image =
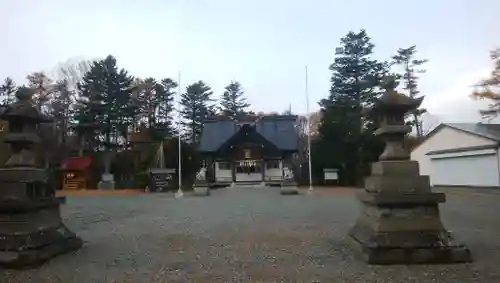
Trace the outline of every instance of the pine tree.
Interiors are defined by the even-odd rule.
[[[169,78],[166,78],[161,80],[160,84],[157,87],[157,97],[158,101],[157,118],[157,124],[164,134],[173,135],[176,133],[176,129],[175,129],[173,124],[174,99],[176,92],[175,90],[179,85],[173,80]]]
[[[110,55],[103,60],[94,62],[89,71],[84,76],[81,83],[78,86],[80,98],[80,105],[76,117],[77,123],[90,126],[98,131],[98,141],[103,149],[109,149],[118,146],[129,125],[132,118],[129,111],[131,106],[130,99],[130,91],[133,79],[129,76],[127,71],[123,69],[118,69],[115,58]]]
[[[336,56],[330,68],[332,72],[331,80],[332,84],[329,97],[320,102],[322,117],[319,129],[320,139],[317,150],[315,154],[323,167],[339,168],[342,180],[351,185],[360,180],[364,163],[370,160],[370,152],[365,151],[373,141],[370,133],[373,129],[368,121],[362,117],[362,108],[371,104],[380,92],[380,82],[387,70],[387,64],[371,58],[374,45],[364,29],[357,33],[351,32],[341,39],[341,47],[336,49]]]
[[[134,104],[137,108],[136,111],[137,121],[146,126],[154,137],[161,138],[165,137],[165,135],[172,135],[175,131],[172,126],[173,114],[173,102],[177,83],[170,78],[166,78],[159,82],[152,78],[147,78],[143,80],[137,80],[135,84],[134,95]]]
[[[477,89],[470,95],[476,99],[486,99],[491,102],[488,109],[484,109],[480,110],[480,114],[485,118],[489,119],[494,118],[498,116],[500,112],[500,47],[490,52],[490,57],[493,62],[493,69],[491,72],[489,77],[480,81],[476,86]]]
[[[213,113],[213,107],[210,103],[212,102],[211,96],[213,93],[210,87],[202,81],[198,81],[186,87],[186,92],[181,94],[181,106],[180,113],[183,119],[181,122],[185,129],[187,139],[192,143],[198,143],[204,120]]]
[[[156,110],[158,102],[157,99],[156,91],[158,83],[154,78],[147,78],[143,80],[140,80],[137,85],[138,89],[136,96],[137,110],[137,115],[138,117],[148,129],[154,128],[156,120]]]
[[[14,95],[17,89],[17,87],[14,81],[9,77],[7,77],[2,85],[0,85],[0,93],[1,105],[7,105],[14,102],[15,100],[15,95]]]
[[[64,80],[56,83],[54,87],[54,97],[49,101],[47,106],[48,110],[48,114],[53,120],[56,128],[57,140],[60,143],[65,144],[71,118],[73,116],[75,93],[69,89],[68,81]]]
[[[105,76],[105,72],[101,61],[94,61],[89,70],[83,77],[81,82],[77,85],[79,97],[77,102],[75,115],[74,116],[75,124],[74,126],[78,134],[83,141],[82,147],[85,147],[86,150],[95,151],[102,149],[102,140],[101,133],[107,130],[104,119],[103,120],[105,109],[106,89],[104,80]]]
[[[220,100],[221,109],[220,109],[223,114],[229,117],[235,118],[247,112],[247,109],[250,105],[244,97],[243,98],[244,93],[240,83],[236,81],[232,81],[229,85],[225,87],[225,90]]]
[[[417,50],[415,45],[407,48],[401,48],[397,50],[397,54],[392,57],[394,63],[403,67],[403,74],[401,75],[404,85],[403,89],[407,90],[409,96],[413,98],[419,94],[418,85],[418,78],[417,74],[425,72],[425,69],[418,69],[418,68],[429,61],[427,59],[419,60],[414,58]],[[412,120],[409,124],[415,127],[417,137],[423,136],[422,122],[420,120],[421,115],[425,113],[427,109],[420,108],[411,113]]]
[[[47,74],[43,72],[33,72],[27,76],[28,83],[28,87],[30,87],[34,92],[33,100],[37,108],[41,111],[46,112],[48,111],[47,107],[47,103],[50,101],[51,97],[55,90],[55,85],[53,80],[47,76]]]

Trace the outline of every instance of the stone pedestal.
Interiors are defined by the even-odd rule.
[[[280,194],[283,195],[298,195],[299,193],[299,191],[297,187],[295,186],[282,186],[280,189]]]
[[[193,187],[193,196],[208,196],[210,195],[210,191],[209,184],[206,177],[207,173],[207,172],[206,168],[202,167],[197,174],[196,177]]]
[[[97,185],[98,189],[103,190],[113,190],[115,189],[115,185],[114,178],[113,174],[102,174],[101,181],[99,181]]]
[[[48,186],[46,173],[44,169],[36,168],[33,150],[33,145],[39,141],[36,132],[36,125],[46,120],[31,103],[31,92],[25,88],[20,88],[16,94],[18,101],[11,105],[1,114],[1,118],[9,122],[9,131],[4,140],[11,145],[12,154],[0,172],[0,266],[19,269],[36,267],[52,257],[77,249],[82,246],[82,241],[62,223],[59,206],[61,202],[56,198],[54,188]]]
[[[62,223],[59,208],[59,202],[56,198],[49,196],[52,194],[42,186],[33,185],[29,183],[25,183],[15,187],[16,194],[11,191],[8,198],[3,197],[0,203],[0,266],[17,269],[33,268],[38,266],[53,257],[63,253],[78,249],[82,246],[82,241]],[[13,188],[12,185],[2,181],[0,184],[1,189],[8,187]]]
[[[211,192],[208,186],[194,186],[193,191],[193,196],[208,196],[212,193]]]
[[[428,176],[420,176],[417,161],[383,161],[372,164],[372,176],[367,177],[365,181],[365,191],[360,193],[358,197],[362,205],[361,214],[349,234],[359,244],[364,260],[371,264],[403,264],[426,263],[454,263],[471,261],[471,254],[465,246],[456,242],[451,235],[445,228],[440,217],[438,204],[446,201],[444,193],[432,193]]]

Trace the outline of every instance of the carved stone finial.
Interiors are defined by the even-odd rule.
[[[381,86],[382,86],[383,90],[384,88],[387,92],[391,92],[395,90],[399,84],[398,80],[397,80],[396,76],[390,75],[383,78]]]

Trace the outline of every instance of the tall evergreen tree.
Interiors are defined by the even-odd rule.
[[[55,85],[54,81],[43,72],[33,72],[27,76],[28,85],[34,92],[33,100],[37,108],[41,111],[48,113],[47,104],[52,99],[52,95],[55,91]]]
[[[158,106],[158,96],[156,92],[158,83],[154,78],[147,78],[140,81],[138,87],[139,89],[137,93],[136,97],[138,116],[146,127],[150,129],[154,128],[156,121],[156,110]]]
[[[134,99],[134,104],[136,107],[138,121],[149,129],[153,135],[163,138],[166,135],[176,133],[172,126],[173,114],[173,102],[177,83],[170,78],[166,78],[159,82],[152,78],[147,78],[143,80],[137,80],[135,84]]]
[[[129,110],[131,106],[130,99],[130,90],[133,79],[125,69],[118,69],[115,58],[110,55],[103,60],[94,62],[89,70],[84,76],[81,83],[78,86],[80,98],[80,106],[77,114],[75,118],[77,123],[93,127],[100,134],[97,135],[99,144],[106,149],[118,146],[123,137],[124,133],[130,122]]]
[[[493,68],[490,74],[487,78],[483,79],[476,85],[476,90],[470,95],[476,99],[486,99],[491,103],[487,109],[481,109],[480,113],[484,118],[491,119],[498,117],[500,113],[500,48],[496,48],[490,52],[490,57],[493,64]]]
[[[186,138],[192,143],[197,143],[201,134],[204,119],[205,119],[213,113],[213,105],[209,104],[212,102],[211,96],[213,93],[210,87],[200,80],[186,87],[186,92],[181,94],[181,106],[180,113],[183,119],[181,122],[185,129],[186,133]]]
[[[329,97],[320,102],[322,117],[319,129],[320,138],[316,153],[317,159],[323,167],[340,168],[340,173],[344,183],[353,184],[361,178],[363,171],[364,163],[373,159],[372,155],[373,149],[370,145],[374,142],[371,133],[373,125],[363,118],[361,113],[363,107],[371,104],[380,92],[380,83],[382,78],[387,71],[387,65],[372,58],[374,45],[364,29],[356,33],[351,31],[341,39],[341,47],[336,48],[336,56],[330,68],[332,72],[331,80],[332,84]]]
[[[17,87],[14,81],[9,77],[7,77],[2,85],[0,85],[0,93],[1,105],[7,105],[14,102],[15,100],[15,95],[14,95],[17,89]]]
[[[401,76],[404,86],[403,88],[407,91],[409,96],[413,98],[419,94],[418,85],[418,78],[417,74],[425,72],[425,69],[419,69],[419,67],[429,61],[426,59],[415,59],[415,55],[417,50],[415,45],[407,48],[401,48],[397,50],[397,54],[392,57],[394,63],[403,67],[403,72]],[[412,117],[410,125],[415,127],[417,137],[423,136],[422,122],[420,119],[421,115],[425,113],[427,109],[420,108],[411,113]]]
[[[48,112],[49,116],[53,118],[56,130],[57,140],[60,143],[65,144],[67,135],[69,130],[69,126],[71,119],[73,115],[73,104],[75,97],[75,92],[69,89],[68,81],[64,80],[56,83],[54,87],[54,96],[48,103]]]
[[[235,118],[240,115],[246,113],[247,109],[250,105],[247,101],[245,97],[240,83],[236,81],[231,81],[231,83],[225,87],[225,90],[220,100],[221,109],[220,109],[223,114],[229,117]]]
[[[173,124],[174,98],[176,94],[176,89],[178,86],[177,82],[169,78],[161,79],[161,81],[157,88],[158,97],[157,95],[158,102],[157,115],[157,125],[162,129],[164,133],[171,135],[175,134],[176,130]]]

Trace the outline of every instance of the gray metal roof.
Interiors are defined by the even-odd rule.
[[[199,151],[208,152],[216,151],[222,144],[236,133],[236,126],[235,121],[229,120],[224,121],[206,121],[204,124],[198,149]]]
[[[290,117],[284,118],[286,117],[280,118],[270,116],[272,117],[262,119],[256,123],[256,129],[258,133],[282,150],[291,150],[289,151],[297,150],[298,144],[298,133],[296,129],[296,121],[297,117],[291,118]]]
[[[269,141],[275,145],[281,150],[286,150],[293,151],[298,149],[298,134],[295,127],[297,118],[297,116],[289,115],[284,115],[282,116],[272,116],[264,117],[255,122],[256,131]],[[204,152],[211,152],[216,151],[219,147],[236,133],[240,129],[237,125],[238,122],[233,120],[210,120],[205,122],[202,133],[200,143],[198,150]]]
[[[499,142],[500,142],[500,124],[492,124],[472,123],[446,123],[447,126],[457,129],[486,138]]]

